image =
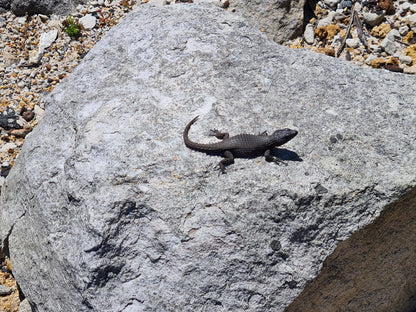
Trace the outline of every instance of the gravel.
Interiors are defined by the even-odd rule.
[[[354,23],[345,47],[339,57],[348,60],[365,67],[382,68],[412,74],[416,71],[416,12],[416,4],[402,1],[392,1],[393,9],[384,7],[382,1],[359,1],[354,4],[363,28],[363,36],[368,43],[368,49],[360,39],[358,29]],[[304,35],[284,43],[293,48],[303,48],[333,56],[337,55],[342,41],[346,35],[351,16],[352,6],[343,1],[334,6],[332,1],[323,0],[318,2],[314,11],[316,17],[312,18],[309,22]],[[314,38],[310,33],[314,30]]]

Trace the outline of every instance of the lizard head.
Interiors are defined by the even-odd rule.
[[[286,128],[284,129],[282,129],[274,131],[272,135],[276,141],[276,146],[282,145],[286,143],[296,136],[298,133],[298,131]]]

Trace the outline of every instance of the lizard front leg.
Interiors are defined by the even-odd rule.
[[[230,151],[226,151],[225,150],[224,155],[225,158],[218,163],[219,168],[222,174],[225,174],[226,172],[226,166],[230,165],[234,163],[234,156]]]
[[[271,150],[269,149],[265,151],[264,155],[267,162],[274,162],[280,165],[281,164],[287,165],[287,163],[283,161],[283,160],[276,157],[272,155],[271,154]]]
[[[210,130],[213,134],[212,135],[216,137],[216,138],[221,140],[228,139],[229,137],[229,133],[223,133],[216,129],[212,129]]]

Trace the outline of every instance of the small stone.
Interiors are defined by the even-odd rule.
[[[351,8],[352,6],[352,1],[350,0],[343,0],[340,5],[340,7],[339,5],[340,9]]]
[[[406,56],[410,56],[415,64],[416,62],[416,44],[413,44],[406,48],[405,53]]]
[[[29,122],[30,121],[34,118],[34,112],[31,110],[27,110],[25,111],[21,114],[23,118],[24,119]]]
[[[385,11],[387,15],[392,15],[394,14],[396,10],[393,3],[393,0],[379,0],[378,2],[378,6],[383,10]]]
[[[0,285],[0,296],[5,296],[9,295],[12,291],[9,287],[2,285]]]
[[[309,25],[306,25],[304,34],[303,35],[305,42],[309,44],[313,44],[314,42],[314,26],[311,24],[307,24]]]
[[[416,4],[412,4],[411,6],[410,4],[409,10],[414,13],[416,12]]]
[[[44,50],[50,46],[56,39],[58,34],[58,30],[56,29],[54,29],[46,33],[42,33],[39,40],[39,50]]]
[[[90,14],[88,14],[83,17],[79,19],[79,23],[83,26],[84,29],[89,30],[95,27],[96,23],[96,17],[95,17]]]
[[[31,306],[29,302],[26,297],[26,299],[25,299],[21,302],[19,306],[19,310],[17,311],[22,312],[31,312],[33,311]]]
[[[349,47],[354,48],[358,48],[360,45],[360,40],[356,38],[352,39],[352,38],[346,40],[346,45]]]
[[[318,20],[317,28],[321,27],[325,27],[331,24],[332,24],[334,17],[336,13],[337,12],[330,12],[327,17],[324,18],[319,21]]]
[[[412,30],[408,32],[403,39],[403,42],[408,43],[409,43],[413,40],[414,34],[413,30]]]
[[[405,55],[399,55],[399,59],[400,63],[401,63],[405,65],[411,65],[413,61],[412,57]]]
[[[381,49],[379,45],[373,44],[374,45],[370,45],[369,47],[372,52],[376,53],[380,53],[381,51]],[[377,58],[376,55],[375,57]]]
[[[324,3],[329,7],[333,9],[335,9],[337,7],[338,3],[342,2],[340,1],[342,0],[324,0]]]
[[[408,11],[410,8],[411,4],[408,2],[404,2],[401,6],[402,11]]]
[[[38,122],[43,118],[45,114],[45,110],[40,107],[39,105],[35,105],[34,109],[34,113],[36,117],[36,121]]]
[[[385,38],[387,34],[391,31],[391,28],[389,24],[385,23],[384,23],[374,27],[373,28],[370,33],[373,36],[379,38]]]
[[[340,31],[340,26],[338,25],[331,24],[329,25],[324,27],[320,27],[316,28],[314,32],[316,36],[322,40],[324,39],[331,40],[333,39],[336,34]]]
[[[16,137],[21,138],[25,138],[25,136],[33,130],[31,126],[27,125],[26,124],[23,128],[23,129],[12,130],[11,133],[13,135]]]
[[[49,19],[47,15],[39,14],[38,13],[38,17],[44,22],[48,20]]]
[[[19,16],[16,20],[16,22],[23,25],[26,21],[26,17],[24,16],[20,17]]]
[[[404,73],[409,74],[416,74],[416,65],[414,65],[410,67],[404,69]]]
[[[396,52],[397,48],[395,42],[386,37],[381,43],[380,46],[387,54],[392,55]]]
[[[8,107],[4,111],[0,113],[0,127],[4,128],[6,130],[14,129],[18,129],[22,128],[22,127],[19,122],[19,117],[16,113],[12,108]]]
[[[33,66],[34,65],[38,65],[43,57],[44,51],[46,49],[56,40],[58,33],[58,29],[54,29],[46,33],[42,33],[39,40],[39,46],[37,51],[33,53],[33,52],[30,54],[29,59],[29,64]]]
[[[384,13],[364,13],[363,16],[364,22],[367,24],[371,26],[375,26],[379,24],[380,24],[384,17]]]
[[[15,143],[13,142],[9,142],[5,144],[4,144],[0,150],[0,152],[8,152],[9,150],[13,150],[17,147]],[[3,168],[3,163],[2,166]]]
[[[397,29],[393,29],[386,35],[386,39],[387,37],[388,39],[393,41],[397,39],[400,39],[401,37],[399,31]]]
[[[413,24],[416,24],[416,13],[413,14],[408,16],[407,17],[408,21]]]
[[[11,53],[7,51],[4,51],[3,54],[3,59],[4,65],[5,67],[9,67],[13,65],[14,64],[18,64],[20,60]]]
[[[409,29],[407,25],[405,25],[399,28],[399,32],[401,36],[404,36],[408,33]]]

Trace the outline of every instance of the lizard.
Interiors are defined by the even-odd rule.
[[[298,131],[286,128],[274,131],[272,135],[268,135],[266,131],[258,135],[248,134],[241,134],[230,137],[228,133],[219,131],[215,129],[211,130],[216,138],[223,140],[219,142],[204,144],[198,143],[190,140],[188,136],[191,126],[198,120],[199,116],[197,116],[186,125],[183,133],[183,137],[186,147],[199,152],[203,152],[210,155],[217,155],[222,156],[225,158],[219,162],[218,166],[222,173],[226,173],[225,167],[234,163],[234,158],[248,158],[264,155],[267,162],[284,163],[281,159],[272,156],[271,151],[274,147],[283,145],[289,141],[297,135]]]

